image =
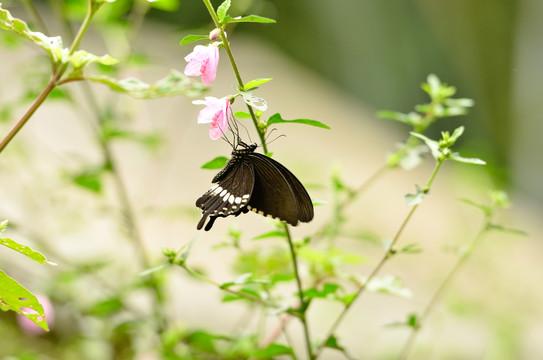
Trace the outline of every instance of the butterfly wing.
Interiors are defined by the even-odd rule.
[[[248,155],[254,166],[254,187],[247,208],[262,215],[278,218],[292,225],[297,225],[298,221],[304,222],[308,222],[312,220],[314,215],[313,206],[310,198],[306,190],[297,178],[285,167],[278,162],[264,155],[257,153],[252,153]]]
[[[202,217],[197,226],[198,231],[202,228],[208,217],[211,217],[205,228],[206,231],[210,230],[216,218],[232,215],[236,216],[243,212],[247,212],[246,206],[250,199],[254,184],[254,167],[252,163],[241,158],[232,158],[213,180],[215,184],[204,194],[196,200],[196,206],[202,209]]]

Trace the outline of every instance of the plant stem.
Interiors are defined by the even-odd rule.
[[[52,77],[48,84],[36,100],[32,103],[30,107],[12,129],[5,137],[0,144],[0,154],[11,141],[18,133],[24,126],[49,95],[55,86],[55,79],[56,78]]]
[[[238,68],[234,58],[227,38],[223,28],[220,24],[218,17],[210,1],[211,0],[202,0],[207,9],[210,14],[215,25],[217,29],[219,29],[223,45],[226,51],[239,86],[240,91],[244,89],[244,85]],[[268,153],[266,141],[264,135],[258,126],[258,120],[251,106],[246,104],[249,113],[251,117],[256,130],[261,142],[263,151],[264,153]]]
[[[415,204],[411,209],[402,223],[389,246],[379,262],[358,290],[351,302],[348,303],[338,317],[329,330],[324,342],[319,345],[316,350],[315,353],[317,357],[323,349],[326,342],[335,332],[351,307],[354,303],[362,294],[366,290],[367,286],[376,276],[384,265],[395,253],[395,246],[408,223],[419,206],[419,204]],[[443,162],[443,160],[437,160],[433,171],[427,183],[423,189],[423,192],[428,193],[437,173]]]
[[[413,326],[410,334],[406,342],[398,359],[403,360],[407,359],[422,325],[445,293],[451,286],[459,271],[468,260],[474,249],[489,229],[491,224],[491,218],[488,213],[485,218],[484,224],[481,229],[469,245],[469,246],[461,255],[456,263],[432,297],[417,320],[417,325]]]
[[[292,259],[294,273],[298,290],[298,294],[299,298],[301,311],[299,312],[299,316],[303,326],[307,352],[309,359],[315,359],[311,346],[310,335],[306,317],[306,307],[304,301],[303,292],[303,288],[301,282],[301,278],[298,269],[296,252],[294,246],[290,233],[289,228],[287,224],[283,223],[284,228],[286,236],[289,246]]]

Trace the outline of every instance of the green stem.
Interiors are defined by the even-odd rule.
[[[290,233],[289,229],[287,224],[283,223],[285,231],[291,254],[295,277],[298,290],[298,294],[300,303],[300,307],[299,316],[304,328],[304,334],[307,352],[309,359],[316,359],[315,355],[312,350],[311,345],[309,329],[307,322],[306,315],[306,306],[304,302],[303,292],[303,288],[301,282],[301,278],[298,269],[297,261],[297,257],[293,242]]]
[[[407,359],[413,346],[422,324],[423,324],[445,293],[451,286],[459,271],[467,261],[478,243],[490,228],[491,220],[488,214],[485,219],[484,225],[472,241],[467,249],[462,253],[457,262],[430,300],[417,320],[417,324],[413,327],[398,359],[403,360]]]
[[[38,109],[55,87],[55,78],[51,78],[49,83],[39,96],[32,104],[26,112],[11,130],[5,137],[0,144],[0,153],[4,150],[11,141],[25,125],[35,112]]]
[[[202,0],[207,9],[210,14],[215,25],[217,29],[219,29],[223,45],[228,56],[240,89],[244,89],[244,84],[242,79],[238,68],[234,58],[227,38],[223,28],[220,24],[218,17],[210,1],[211,0]],[[266,141],[263,133],[258,126],[258,120],[251,106],[246,104],[249,113],[261,142],[263,151],[264,153],[268,153]]]
[[[329,330],[324,342],[319,345],[315,353],[317,357],[323,349],[326,342],[335,332],[346,315],[348,311],[359,297],[363,294],[367,287],[367,286],[375,277],[388,260],[395,254],[395,247],[401,235],[415,212],[418,208],[420,204],[416,204],[411,209],[402,223],[389,246],[379,262],[358,290],[351,302],[348,303],[338,317]],[[438,160],[430,177],[427,183],[423,189],[424,193],[428,193],[437,173],[443,162],[443,160]]]

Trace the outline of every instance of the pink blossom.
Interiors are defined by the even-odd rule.
[[[197,45],[191,53],[185,57],[185,61],[188,63],[185,68],[184,74],[188,76],[202,76],[202,81],[205,85],[209,85],[215,78],[219,61],[219,51],[218,46],[214,44],[211,44],[207,46]]]
[[[18,315],[17,319],[20,327],[26,333],[30,335],[38,335],[44,333],[46,331],[34,323],[28,318],[22,315]],[[43,308],[47,321],[48,327],[51,328],[54,321],[54,310],[52,305],[48,298],[44,295],[36,294],[36,297]],[[29,308],[24,307],[20,310],[28,314],[35,314],[38,312]]]
[[[215,140],[220,138],[228,128],[228,123],[231,112],[230,107],[230,99],[226,97],[220,99],[213,97],[206,97],[205,100],[198,100],[192,102],[194,104],[207,106],[199,112],[198,119],[198,124],[207,123],[211,123],[209,134],[211,139]]]

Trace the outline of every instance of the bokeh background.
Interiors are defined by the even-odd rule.
[[[273,155],[300,177],[314,197],[330,201],[329,176],[339,168],[346,182],[356,187],[382,165],[389,151],[407,136],[404,126],[375,117],[376,110],[387,109],[408,112],[428,99],[419,86],[431,72],[458,89],[457,97],[474,99],[475,106],[468,115],[439,121],[430,130],[430,138],[463,125],[467,128],[458,148],[463,155],[483,158],[488,164],[484,169],[447,163],[430,196],[404,235],[406,243],[420,242],[424,253],[392,261],[383,274],[401,274],[414,295],[407,299],[371,294],[353,312],[339,333],[355,358],[394,358],[407,332],[383,325],[403,319],[407,312],[420,310],[456,259],[443,249],[451,245],[462,246],[474,236],[482,219],[475,210],[457,202],[460,196],[484,202],[488,189],[507,189],[514,206],[500,221],[528,232],[526,238],[497,234],[482,244],[420,339],[417,356],[440,359],[530,359],[543,357],[543,291],[540,284],[543,273],[541,162],[537,136],[543,129],[540,117],[543,3],[537,0],[352,1],[233,1],[231,14],[257,14],[278,20],[274,25],[240,24],[229,34],[233,50],[245,80],[263,77],[275,78],[258,92],[270,105],[269,115],[279,111],[285,119],[312,118],[332,126],[332,131],[292,126],[278,129],[287,136],[272,143]],[[33,340],[36,351],[50,358],[73,355],[85,349],[87,358],[108,358],[111,344],[96,335],[115,319],[90,320],[84,310],[108,293],[92,275],[63,286],[57,276],[78,264],[108,262],[96,271],[100,277],[119,284],[143,270],[132,259],[138,255],[123,237],[111,181],[106,181],[99,198],[70,184],[70,174],[99,161],[101,154],[89,134],[88,103],[53,101],[47,102],[0,158],[0,217],[11,219],[12,237],[35,245],[60,265],[52,270],[24,261],[7,251],[0,252],[0,267],[26,286],[52,298],[58,318],[52,333]],[[197,210],[193,206],[194,199],[206,190],[213,174],[199,169],[208,159],[230,153],[225,143],[209,141],[206,127],[196,124],[198,109],[185,97],[141,101],[114,94],[99,85],[92,88],[101,101],[119,107],[137,131],[162,134],[162,146],[147,148],[122,140],[114,148],[151,257],[160,264],[160,247],[178,248],[196,235]],[[134,75],[151,82],[165,75],[170,68],[182,69],[191,45],[179,47],[179,39],[190,33],[207,33],[210,28],[207,12],[200,1],[181,1],[169,11],[151,8],[132,49],[118,47],[120,33],[113,27],[106,32],[93,27],[81,46],[95,53],[121,57],[128,51],[147,55],[146,65],[125,69],[123,76]],[[387,177],[351,209],[350,232],[369,231],[383,238],[391,237],[408,210],[401,197],[426,180],[431,168],[430,163],[414,171],[397,173]],[[186,278],[181,272],[170,275],[170,315],[183,326],[236,332],[245,309],[221,302],[218,290]],[[34,60],[41,50],[31,46],[0,49],[0,106],[12,105],[13,115],[5,117],[0,127],[4,134],[27,107],[17,101],[39,72],[47,74],[48,64]],[[254,216],[218,220],[213,233],[201,234],[190,256],[195,265],[205,268],[218,281],[230,281],[231,252],[213,249],[222,241],[229,226],[234,222],[250,236],[260,233],[263,222]],[[17,356],[28,349],[27,335],[13,330],[11,313],[0,315],[0,356]],[[338,310],[325,302],[316,304],[310,313],[316,336],[323,336]],[[345,248],[368,257],[369,261],[358,269],[361,274],[369,272],[382,249],[346,237],[342,243]],[[233,92],[234,78],[224,57],[209,95],[220,97]],[[54,2],[36,2],[51,34],[69,35],[56,20]],[[330,210],[321,206],[313,222],[293,230],[300,237],[322,225]],[[3,4],[18,17],[29,19],[23,2],[11,1]],[[121,1],[113,9],[124,19],[130,2]],[[149,300],[142,293],[129,300],[143,309]],[[65,1],[74,10],[84,1]],[[73,334],[81,334],[83,346],[73,340]],[[293,328],[292,337],[301,341],[299,329]],[[69,85],[76,96],[82,92],[76,85]],[[323,358],[336,359],[337,353],[329,352]],[[56,345],[70,351],[53,350]]]

